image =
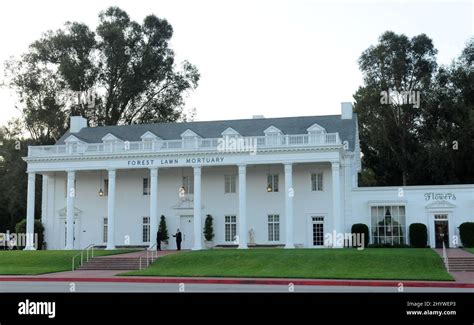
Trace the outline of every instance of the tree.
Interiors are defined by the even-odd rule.
[[[44,227],[40,219],[35,219],[34,226],[34,231],[36,235],[37,233],[37,249],[41,250],[42,248],[43,250],[44,236]],[[23,218],[16,224],[15,229],[17,236],[20,234],[26,234],[26,229],[27,223],[26,218]],[[19,237],[16,238],[19,239]]]
[[[47,32],[30,46],[29,51],[18,60],[11,60],[6,65],[10,78],[9,84],[18,94],[25,124],[34,139],[47,143],[52,142],[65,132],[70,115],[81,115],[87,118],[92,126],[140,123],[149,122],[174,121],[184,117],[183,110],[186,94],[197,87],[200,76],[196,67],[187,61],[183,62],[180,69],[175,68],[174,53],[168,45],[173,33],[172,26],[165,20],[152,15],[147,16],[141,24],[131,20],[126,12],[117,7],[111,7],[99,14],[99,22],[95,32],[83,23],[69,22],[62,29]]]
[[[159,226],[159,228],[158,230],[161,234],[161,240],[165,242],[166,241],[169,239],[168,231],[167,229],[166,220],[164,215],[161,215]]]
[[[206,241],[212,241],[212,240],[214,237],[213,222],[213,218],[212,216],[208,214],[206,217],[205,221],[204,230],[204,236]]]
[[[460,57],[451,66],[438,68],[435,56],[437,52],[431,40],[423,34],[411,38],[386,31],[379,39],[378,43],[364,51],[359,60],[359,65],[364,77],[364,85],[359,88],[355,94],[355,110],[358,114],[363,166],[364,166],[360,185],[403,185],[465,183],[474,182],[474,168],[471,163],[474,157],[474,76],[472,65],[474,58],[474,43],[471,39]]]
[[[32,140],[24,139],[22,135],[22,126],[19,120],[12,120],[8,125],[0,128],[0,224],[0,232],[3,233],[8,230],[13,232],[18,221],[26,215],[27,177],[25,172],[26,164],[21,158],[27,155],[27,146],[33,144]],[[35,201],[35,215],[39,218],[41,206],[41,188],[40,177],[37,177],[35,189],[36,190]]]

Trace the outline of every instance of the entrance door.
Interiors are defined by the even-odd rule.
[[[312,242],[312,246],[323,246],[324,244],[324,217],[322,216],[313,216],[312,218],[311,216],[312,226],[312,239],[311,237]]]
[[[75,219],[73,225],[73,231],[74,235],[73,242],[73,248],[75,249],[79,249],[79,231],[78,220]],[[63,232],[62,230],[63,236],[63,247],[66,247],[67,243],[67,221],[64,219],[62,222]]]
[[[442,248],[443,246],[443,241],[445,244],[446,248],[449,248],[449,231],[448,224],[447,215],[435,215],[435,219],[434,223],[435,229],[435,242],[436,248]]]
[[[180,230],[182,234],[182,249],[190,249],[193,247],[194,243],[193,237],[194,231],[194,224],[193,219],[194,219],[192,215],[184,215],[180,216]]]

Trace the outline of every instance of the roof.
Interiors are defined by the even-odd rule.
[[[353,152],[355,145],[355,139],[357,116],[355,112],[352,119],[341,119],[341,115],[311,116],[248,119],[209,121],[183,122],[153,123],[155,124],[139,124],[115,126],[107,126],[83,128],[78,132],[74,133],[66,132],[57,142],[58,145],[63,144],[65,139],[72,134],[87,143],[101,143],[103,138],[106,134],[110,133],[125,141],[141,141],[141,136],[148,131],[149,131],[164,140],[181,139],[181,134],[189,129],[193,131],[202,138],[218,138],[222,137],[222,132],[230,127],[238,132],[241,136],[264,136],[264,130],[271,126],[278,128],[285,134],[308,134],[307,129],[313,125],[317,124],[325,128],[327,133],[333,133],[338,132],[342,141],[349,141],[349,150]]]

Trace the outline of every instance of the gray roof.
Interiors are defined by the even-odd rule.
[[[285,134],[307,134],[307,129],[315,123],[325,128],[328,133],[338,132],[342,141],[349,141],[349,151],[354,151],[357,116],[354,112],[352,119],[341,119],[341,115],[311,116],[249,119],[210,121],[185,122],[173,123],[137,124],[131,125],[92,127],[84,128],[75,134],[68,131],[58,140],[56,144],[64,144],[64,140],[71,134],[88,143],[101,143],[104,136],[109,133],[124,141],[141,141],[141,136],[148,131],[149,131],[164,140],[181,139],[181,134],[188,129],[190,129],[203,138],[218,138],[222,137],[221,133],[230,126],[242,136],[264,136],[264,130],[273,125]]]

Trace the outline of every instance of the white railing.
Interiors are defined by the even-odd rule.
[[[445,266],[447,270],[448,273],[449,271],[449,259],[447,254],[446,247],[444,240],[443,238],[443,259]]]
[[[91,244],[89,245],[78,253],[79,254],[74,255],[72,259],[72,271],[76,270],[75,269],[75,259],[80,256],[80,266],[84,265],[83,264],[84,258],[84,252],[86,252],[86,262],[89,261],[89,250],[91,250],[91,258],[95,257],[94,256],[94,250],[95,244]]]
[[[156,249],[157,248],[157,244],[155,242],[155,244],[148,248],[146,254],[146,268],[158,258],[158,253]],[[139,261],[139,268],[141,271],[142,267],[142,257],[144,256],[140,256]]]
[[[33,146],[29,146],[28,151],[28,157],[69,156],[89,156],[107,154],[139,153],[162,152],[188,152],[203,151],[230,152],[253,151],[261,149],[276,148],[305,147],[312,147],[334,145],[340,145],[341,143],[338,133],[321,133],[319,134],[282,135],[246,137],[204,138],[199,138],[172,140],[161,140],[139,141],[130,142],[128,141],[117,141],[102,143],[71,143],[63,145]]]

